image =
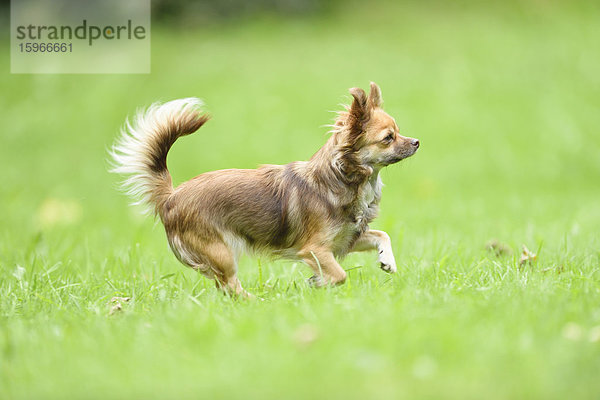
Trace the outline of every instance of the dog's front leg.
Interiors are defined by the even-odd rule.
[[[337,285],[344,283],[347,277],[346,271],[341,267],[330,250],[325,248],[308,246],[302,250],[298,254],[303,261],[311,267],[315,274],[315,275],[309,278],[309,283],[317,288],[328,284]]]
[[[357,240],[351,250],[352,252],[357,251],[361,251],[378,250],[379,255],[378,259],[381,269],[390,273],[395,273],[397,269],[389,235],[385,232],[377,230],[368,230],[361,235]]]

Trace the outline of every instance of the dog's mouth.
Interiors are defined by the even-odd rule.
[[[401,154],[397,154],[392,157],[391,157],[385,161],[385,166],[389,165],[394,164],[403,160],[415,154],[418,148],[418,146],[412,146],[414,147],[404,150]]]
[[[407,156],[397,157],[395,157],[390,159],[385,162],[385,164],[386,166],[394,164],[399,162],[406,158],[410,157],[410,155]]]

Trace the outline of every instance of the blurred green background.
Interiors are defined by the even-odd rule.
[[[2,175],[0,200],[0,398],[399,398],[597,398],[600,394],[597,374],[600,369],[600,199],[600,6],[599,2],[523,1],[495,2],[458,1],[352,2],[167,2],[153,2],[151,75],[11,75],[7,37],[1,40],[0,106]],[[377,269],[375,254],[351,255],[342,262],[350,281],[338,288],[311,290],[303,281],[311,274],[303,265],[261,257],[242,259],[239,275],[245,287],[264,301],[238,302],[219,295],[210,282],[179,265],[168,249],[161,225],[142,216],[117,189],[118,178],[107,173],[107,153],[127,115],[153,102],[191,96],[202,97],[214,118],[195,135],[180,140],[169,154],[168,166],[177,184],[205,171],[308,159],[327,139],[327,127],[352,86],[368,87],[370,80],[381,85],[386,110],[397,119],[402,134],[422,140],[417,155],[383,171],[384,191],[380,216],[373,225],[391,235],[400,273],[390,277]],[[519,265],[522,244],[538,254],[535,263]],[[506,251],[498,256],[485,245],[494,238]],[[114,296],[132,298],[112,313]],[[3,21],[8,24],[6,1]]]

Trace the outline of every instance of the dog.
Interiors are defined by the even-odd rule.
[[[419,147],[419,140],[401,135],[395,120],[382,109],[381,88],[371,82],[369,96],[361,88],[351,88],[352,102],[338,113],[327,141],[308,161],[298,161],[283,165],[263,165],[256,169],[228,169],[204,173],[174,188],[166,163],[167,153],[178,138],[195,132],[211,118],[201,111],[202,101],[193,97],[150,106],[145,112],[139,112],[132,123],[127,122],[111,151],[113,165],[112,172],[126,175],[123,185],[129,195],[150,206],[163,223],[171,250],[180,262],[215,280],[217,288],[231,295],[250,296],[243,288],[237,276],[238,258],[242,252],[253,251],[267,252],[274,256],[304,261],[315,274],[308,280],[313,286],[336,285],[345,282],[347,275],[336,259],[350,252],[378,250],[380,269],[393,274],[397,269],[388,233],[369,228],[369,223],[377,216],[382,188],[380,170],[413,155]]]

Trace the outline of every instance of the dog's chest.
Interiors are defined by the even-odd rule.
[[[381,196],[382,183],[378,173],[366,183],[359,188],[358,199],[356,207],[356,211],[354,217],[355,225],[359,228],[369,223],[376,217],[378,210],[378,206]]]
[[[344,249],[343,251],[347,251],[361,234],[368,229],[368,224],[377,216],[378,210],[378,206],[381,196],[382,183],[378,175],[377,175],[364,184],[359,188],[357,198],[349,206],[346,211],[347,214],[345,220],[336,236],[336,240],[337,247]]]

